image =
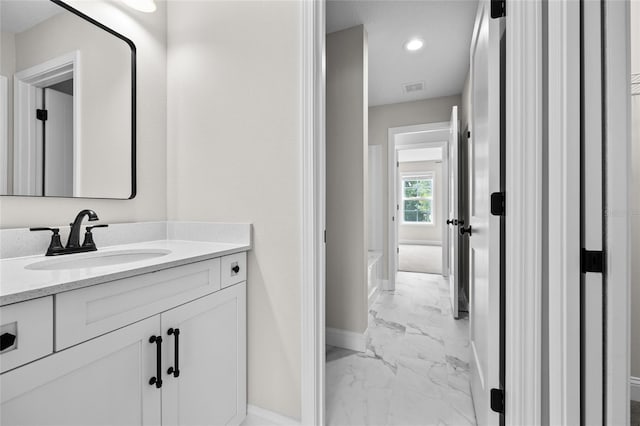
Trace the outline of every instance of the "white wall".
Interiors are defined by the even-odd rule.
[[[445,207],[443,199],[443,185],[442,166],[441,162],[431,161],[420,161],[416,162],[400,162],[399,171],[401,176],[406,173],[417,173],[430,172],[434,174],[433,202],[434,212],[434,217],[433,224],[403,224],[402,220],[399,213],[398,239],[400,243],[411,241],[415,243],[426,242],[437,244],[442,244],[442,221],[446,219]],[[402,196],[401,188],[398,192],[398,204],[402,204],[401,198]]]
[[[299,51],[300,3],[285,1],[177,1],[168,3],[168,214],[170,219],[253,223],[253,248],[248,257],[248,403],[294,418],[300,418],[300,379],[301,357],[300,325],[301,229],[301,165],[299,67],[301,61]]]
[[[138,195],[132,200],[77,199],[30,197],[0,197],[0,228],[60,225],[68,224],[80,209],[93,208],[104,223],[112,223],[166,219],[166,201],[167,197],[166,178],[166,7],[164,2],[157,2],[158,10],[151,14],[136,12],[120,3],[113,2],[73,0],[68,3],[133,40],[138,49],[137,109],[138,113],[138,150]],[[120,173],[120,169],[113,172]]]
[[[367,184],[368,172],[368,131],[367,36],[363,25],[328,34],[326,40],[326,68],[327,72],[326,99],[326,157],[327,169],[326,188],[327,210],[326,279],[326,323],[328,327],[360,333],[366,331],[368,310],[367,295],[367,267],[368,257],[367,230],[368,188]]]
[[[387,165],[388,139],[388,128],[395,127],[440,122],[448,122],[451,117],[451,110],[453,106],[460,105],[461,101],[461,96],[450,96],[419,101],[379,106],[369,108],[369,145],[382,145],[383,159],[383,164]],[[383,222],[385,227],[384,234],[383,278],[388,280],[388,235],[386,227],[388,222],[388,209],[384,208]],[[383,170],[383,199],[388,201],[388,170]]]
[[[631,329],[631,376],[640,377],[640,263],[637,259],[640,259],[640,95],[634,95],[631,102],[632,114],[632,182],[630,186],[631,190],[631,227],[632,233],[631,262],[631,316],[632,320]],[[640,74],[640,2],[631,1],[631,74]]]
[[[60,13],[15,36],[15,61],[16,73],[63,55],[77,51],[81,54],[77,80],[81,88],[80,93],[74,93],[74,97],[80,97],[81,107],[79,115],[81,123],[79,139],[80,148],[79,167],[79,196],[107,198],[128,198],[131,194],[131,176],[129,172],[131,159],[131,111],[129,107],[131,96],[131,49],[126,43],[92,24],[70,13]]]

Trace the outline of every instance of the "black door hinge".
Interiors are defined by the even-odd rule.
[[[469,130],[467,133],[467,138],[470,138],[471,137],[471,133]]]
[[[495,412],[500,413],[504,413],[505,409],[504,394],[504,390],[500,389],[490,389],[490,408]]]
[[[505,192],[495,192],[491,194],[490,204],[491,214],[495,216],[505,216]]]
[[[581,260],[581,269],[582,273],[592,272],[593,273],[604,273],[604,255],[603,251],[593,251],[582,249]]]
[[[36,116],[37,120],[44,121],[46,121],[48,118],[48,111],[45,109],[37,109],[36,112]]]
[[[491,17],[494,18],[498,18],[506,16],[506,0],[491,0]]]

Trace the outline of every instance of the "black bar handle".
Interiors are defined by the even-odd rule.
[[[175,340],[174,351],[174,367],[169,367],[166,374],[173,374],[173,377],[177,378],[180,374],[179,365],[179,342],[180,328],[169,328],[167,332],[168,335],[173,335]]]
[[[160,336],[154,336],[156,335],[150,337],[149,342],[156,344],[156,363],[157,361],[156,370],[156,376],[151,378],[148,383],[151,385],[155,385],[157,389],[162,387],[161,371],[162,365],[162,347],[161,349],[162,337]]]

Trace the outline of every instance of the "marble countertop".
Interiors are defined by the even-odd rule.
[[[114,252],[125,250],[171,251],[166,255],[133,262],[74,269],[35,270],[25,268],[37,262],[48,261],[53,258],[42,255],[7,258],[0,260],[0,306],[19,302],[102,283],[205,260],[249,250],[251,247],[250,243],[225,243],[198,241],[172,240],[162,240],[118,245],[100,249],[96,252],[73,254],[54,257],[66,261]]]

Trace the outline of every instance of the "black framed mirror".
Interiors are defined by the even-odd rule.
[[[131,199],[136,196],[136,46],[130,39],[60,0],[1,0],[0,5],[0,40],[2,44],[0,51],[0,195],[20,196]]]

